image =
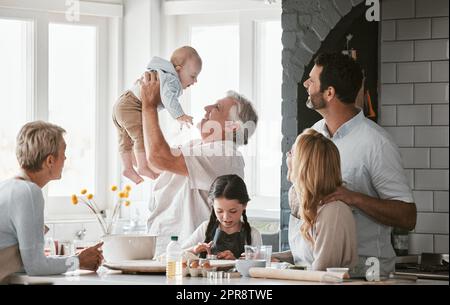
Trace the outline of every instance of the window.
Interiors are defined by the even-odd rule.
[[[95,145],[96,135],[95,131],[97,90],[96,81],[97,72],[96,57],[97,52],[96,43],[96,28],[92,26],[84,26],[65,24],[58,24],[50,23],[49,28],[49,121],[62,126],[70,136],[66,137],[67,145],[66,154],[67,158],[63,173],[64,180],[55,181],[49,185],[48,196],[65,196],[88,186],[90,192],[96,193],[95,184],[96,173],[95,168]]]
[[[282,52],[281,37],[281,21],[263,21],[256,23],[256,74],[256,97],[260,123],[256,134],[257,138],[257,154],[256,167],[260,173],[255,177],[256,181],[257,193],[261,196],[267,198],[274,198],[279,197],[280,189],[281,159],[282,161],[281,143],[282,139],[281,128],[281,90],[280,85],[282,81],[281,50]]]
[[[282,155],[281,150],[281,89],[282,77],[281,54],[282,49],[281,38],[281,11],[277,9],[263,11],[250,11],[234,13],[220,13],[207,15],[186,15],[177,17],[177,41],[176,46],[188,44],[196,48],[203,60],[203,67],[196,84],[183,95],[190,112],[199,121],[204,115],[203,107],[214,102],[225,94],[227,90],[231,89],[243,94],[251,100],[257,108],[259,119],[257,130],[247,146],[241,147],[245,161],[245,179],[252,201],[248,208],[250,215],[279,219],[280,205],[280,179]]]
[[[101,207],[106,208],[108,192],[107,178],[117,167],[107,165],[115,158],[107,155],[111,126],[108,98],[108,19],[104,17],[82,16],[79,21],[73,22],[68,21],[64,13],[48,13],[22,9],[18,10],[0,8],[0,35],[2,42],[0,53],[0,92],[2,92],[0,118],[0,179],[4,179],[14,174],[18,169],[15,153],[15,138],[21,126],[28,121],[43,120],[58,124],[66,130],[67,158],[61,181],[51,181],[43,190],[46,202],[46,218],[61,218],[92,217],[88,210],[70,205],[70,195],[84,187],[94,193]]]
[[[0,133],[0,180],[6,179],[16,174],[18,169],[15,154],[16,136],[20,128],[27,120],[27,111],[31,102],[30,93],[30,89],[31,83],[30,78],[32,74],[30,65],[31,41],[31,29],[32,23],[27,21],[10,19],[0,19],[0,36],[2,40],[2,44],[0,48],[0,91],[2,94],[0,101],[0,120],[1,124]]]
[[[230,25],[204,26],[193,26],[191,30],[191,44],[199,53],[204,63],[197,84],[191,88],[191,99],[192,103],[190,103],[191,115],[200,120],[204,114],[204,106],[215,102],[218,97],[218,92],[222,93],[230,89],[239,90],[239,29],[237,25]]]

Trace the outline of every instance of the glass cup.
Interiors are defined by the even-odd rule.
[[[248,260],[265,260],[266,262],[266,267],[270,267],[271,261],[272,249],[272,245],[268,245],[254,246],[245,245],[244,247],[245,253],[245,259]]]
[[[263,245],[259,247],[259,259],[265,260],[266,262],[266,267],[270,267],[271,265],[272,246],[273,245]]]

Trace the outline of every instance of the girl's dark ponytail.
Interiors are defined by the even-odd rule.
[[[249,223],[248,222],[246,214],[246,211],[245,208],[242,215],[243,217],[244,226],[246,233],[247,244],[250,245],[251,245],[252,240],[251,239],[251,228]]]
[[[214,229],[216,227],[217,219],[214,210],[213,210],[210,216],[210,218],[207,228],[205,236],[205,243],[210,243],[208,242],[212,241],[214,234],[215,234]]]

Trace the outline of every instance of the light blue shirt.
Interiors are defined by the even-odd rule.
[[[353,191],[359,192],[375,198],[390,200],[397,200],[410,203],[414,203],[412,192],[407,182],[398,148],[389,134],[377,124],[365,117],[361,110],[357,115],[340,127],[332,138],[329,133],[324,118],[311,127],[331,139],[340,151],[342,175],[347,188]],[[385,270],[388,264],[390,269],[394,268],[395,253],[391,244],[391,227],[379,223],[359,209],[353,208],[357,228],[358,248],[358,255],[364,257],[380,257],[381,268]]]
[[[46,257],[44,254],[44,200],[41,189],[34,183],[17,179],[10,179],[0,183],[0,250],[14,245],[18,245],[24,268],[28,275],[45,275],[58,274],[77,269],[79,265],[78,257],[74,256],[70,257]]]
[[[185,114],[179,102],[179,98],[183,91],[182,85],[177,72],[176,72],[175,68],[171,62],[159,57],[154,56],[146,67],[147,71],[157,71],[160,83],[160,89],[161,103],[158,107],[158,110],[165,108],[174,119],[178,118]],[[140,88],[140,84],[136,84],[131,90],[136,97],[141,101]]]

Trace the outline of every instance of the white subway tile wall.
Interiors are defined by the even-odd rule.
[[[449,212],[449,193],[448,191],[444,192],[435,191],[434,194],[433,200],[434,202],[434,211],[437,212]]]
[[[429,168],[430,166],[430,149],[428,148],[400,148],[400,153],[402,157],[404,167],[409,169],[420,168]]]
[[[447,0],[416,0],[416,17],[429,17],[444,16],[448,16],[449,8],[449,1]],[[413,2],[415,1],[410,1]]]
[[[407,20],[401,20],[397,21],[397,37],[396,35],[397,40],[425,39],[431,38],[431,19],[409,19]]]
[[[435,82],[448,82],[449,80],[449,61],[438,61],[432,63],[432,81]],[[448,40],[447,42],[447,59],[448,57]]]
[[[414,57],[416,61],[433,60],[443,60],[449,58],[448,47],[448,39],[440,39],[438,40],[423,40],[415,41],[415,48],[414,53],[415,51]]]
[[[383,20],[393,19],[414,18],[415,16],[415,5],[414,1],[406,0],[391,0],[382,2],[382,16],[381,16]]]
[[[382,66],[383,67],[381,70],[381,79],[382,83],[386,84],[391,83],[396,83],[396,77],[397,65],[394,63],[383,63]]]
[[[410,106],[397,106],[397,123],[399,126],[404,125],[408,126],[413,125],[431,125],[432,118],[431,115],[431,105],[412,105]]]
[[[449,167],[449,149],[447,148],[432,148],[431,151],[431,168],[448,169]]]
[[[381,105],[402,104],[413,104],[414,99],[413,98],[414,88],[414,84],[383,84],[381,94]]]
[[[447,235],[435,235],[434,238],[434,252],[437,253],[443,253],[448,254],[449,252],[449,236]]]
[[[415,63],[399,63],[397,66],[398,71],[397,80],[398,83],[416,83],[431,82],[431,62],[417,62]]]
[[[416,204],[417,208],[417,211],[422,212],[433,212],[433,192],[431,191],[414,191],[413,194],[414,200]]]
[[[449,105],[433,105],[432,108],[432,124],[435,125],[448,125],[449,123]]]
[[[419,213],[418,214],[416,227],[415,230],[416,233],[429,233],[448,234],[449,228],[449,219],[448,214],[444,213]]]
[[[408,180],[413,189],[414,197],[418,212],[417,226],[410,236],[409,250],[411,254],[419,254],[425,252],[448,253],[449,209],[449,94],[449,0],[388,0],[382,2],[381,43],[380,73],[381,79],[379,117],[378,123],[390,133],[399,146]]]
[[[433,246],[434,242],[433,241],[433,235],[431,234],[409,234],[409,254],[420,254],[424,252],[426,252],[430,253],[434,252]]]
[[[383,126],[395,126],[397,121],[396,116],[397,118],[397,107],[395,106],[380,106],[380,115],[379,119],[380,119],[379,123]]]
[[[432,21],[432,38],[437,38],[435,39],[442,38],[448,38],[449,36],[449,26],[448,28],[449,22],[449,18],[447,17],[443,17],[445,18],[433,18]]]
[[[414,104],[449,104],[449,83],[426,83],[424,84],[414,84]],[[383,66],[382,69],[383,71]]]

